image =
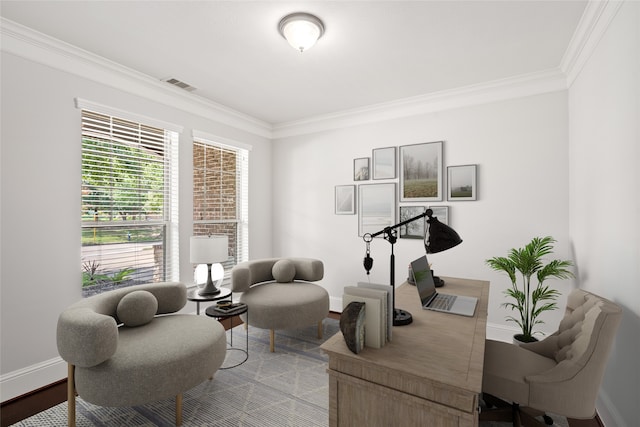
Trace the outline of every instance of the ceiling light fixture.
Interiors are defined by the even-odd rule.
[[[301,52],[307,50],[314,45],[319,38],[324,34],[324,26],[322,21],[315,16],[308,13],[297,12],[286,16],[280,21],[278,28],[280,33],[289,43],[293,47]]]

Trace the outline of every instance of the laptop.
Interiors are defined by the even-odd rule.
[[[470,317],[474,315],[476,304],[477,306],[477,298],[473,297],[444,294],[436,292],[435,284],[426,256],[425,255],[411,262],[412,271],[414,279],[421,301],[423,309],[451,313]]]

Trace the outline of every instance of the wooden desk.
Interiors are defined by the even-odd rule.
[[[478,398],[481,391],[489,286],[489,282],[445,277],[446,285],[438,289],[445,293],[474,296],[479,299],[474,318],[425,310],[421,308],[415,286],[404,284],[396,289],[396,307],[409,311],[413,317],[413,324],[394,327],[392,340],[380,349],[366,347],[357,356],[348,349],[340,331],[320,347],[329,355],[329,423],[331,427],[344,426],[382,426],[478,426]]]

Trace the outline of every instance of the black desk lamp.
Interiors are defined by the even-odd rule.
[[[392,226],[386,227],[378,232],[372,234],[368,232],[362,237],[366,244],[366,255],[363,262],[367,275],[372,268],[374,259],[370,257],[369,244],[374,237],[384,234],[383,238],[391,244],[390,267],[390,284],[392,288],[393,295],[392,295],[394,311],[393,326],[409,325],[412,321],[412,317],[410,313],[404,310],[395,308],[395,264],[394,245],[397,240],[397,228],[428,216],[427,222],[429,225],[428,234],[425,234],[425,247],[426,253],[437,253],[451,248],[460,244],[462,240],[458,234],[450,227],[440,222],[437,217],[433,217],[433,211],[427,208],[426,212]]]
[[[430,209],[428,209],[426,215],[430,218],[426,221],[429,225],[429,230],[428,234],[425,234],[425,249],[427,254],[431,254],[441,252],[449,249],[460,244],[462,240],[455,230],[447,225],[440,222],[437,217],[433,217]],[[444,285],[444,281],[434,275],[434,282],[437,288]]]

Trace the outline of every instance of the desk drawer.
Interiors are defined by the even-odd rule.
[[[386,387],[346,375],[329,369],[329,399],[330,415],[329,423],[331,427],[339,427],[366,426],[371,427],[408,426],[421,425],[433,427],[478,427],[477,412],[468,413]]]
[[[331,354],[329,361],[329,369],[337,373],[341,373],[384,387],[444,405],[463,412],[472,413],[476,412],[478,407],[478,394],[450,385],[384,367],[376,364],[372,364],[351,358],[345,358]]]

